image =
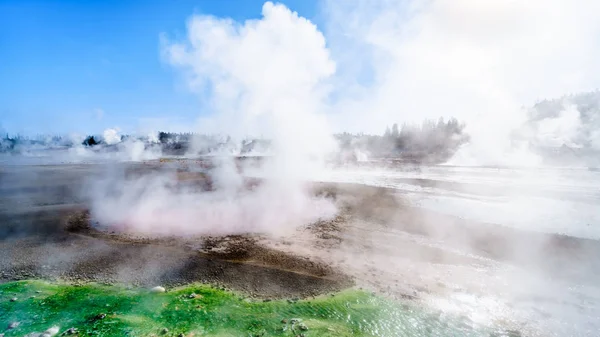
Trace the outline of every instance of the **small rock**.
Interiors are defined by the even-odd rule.
[[[308,329],[308,328],[304,323],[300,323],[298,326],[298,328],[302,331],[307,331]]]
[[[288,320],[287,322],[287,319],[282,319],[281,323],[283,324],[287,324]]]
[[[163,328],[161,331],[161,334],[166,334],[170,331],[166,328]]]
[[[16,302],[18,300],[17,297],[14,297],[10,299],[10,302]]]
[[[151,292],[159,293],[163,293],[167,290],[164,287],[160,286],[156,286],[151,289]]]
[[[78,329],[73,327],[71,328],[70,328],[63,333],[65,335],[73,335],[77,333],[78,331]]]
[[[54,336],[59,332],[60,328],[57,326],[53,326],[42,333],[41,337],[50,337]]]
[[[293,317],[290,321],[291,324],[295,324],[300,322],[300,319],[294,318]]]
[[[8,325],[8,329],[13,329],[17,328],[20,324],[20,322],[12,322]]]
[[[95,320],[101,320],[105,318],[106,318],[106,314],[102,313],[99,314],[95,316]]]
[[[193,299],[197,297],[197,294],[193,293],[191,293],[188,297],[188,298]]]

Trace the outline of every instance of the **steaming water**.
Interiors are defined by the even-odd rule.
[[[342,168],[329,171],[319,178],[326,181],[357,183],[395,189],[416,207],[479,222],[491,223],[529,231],[565,234],[581,238],[600,239],[600,176],[600,172],[584,168],[546,168],[542,169],[435,166],[409,169]],[[488,293],[476,295],[467,291],[459,291],[447,296],[431,296],[431,304],[445,311],[455,311],[485,320],[512,319],[535,322],[544,335],[597,336],[600,329],[600,289],[597,275],[590,269],[582,280],[556,280],[543,274],[504,264],[498,264],[484,272],[495,277],[476,280]]]
[[[600,172],[584,168],[557,168],[535,169],[436,166],[417,168],[403,171],[399,170],[340,169],[328,172],[321,178],[328,181],[357,183],[397,189],[416,206],[446,214],[482,222],[499,224],[525,230],[564,234],[583,238],[600,239],[600,210],[596,207],[600,202]]]
[[[235,294],[204,286],[195,285],[174,289],[165,294],[156,294],[140,289],[126,289],[116,286],[109,287],[91,284],[77,287],[61,284],[51,284],[40,282],[15,282],[0,285],[0,325],[7,326],[12,322],[20,322],[17,327],[6,332],[6,336],[22,336],[35,331],[44,331],[51,325],[61,326],[63,332],[69,327],[77,327],[81,335],[121,336],[128,335],[153,336],[167,326],[169,331],[168,335],[253,336],[371,336],[384,337],[407,336],[461,336],[506,335],[501,329],[495,331],[476,326],[470,321],[434,312],[428,312],[414,306],[401,305],[358,291],[348,291],[311,300],[293,301],[289,303],[283,300],[266,302],[243,299]],[[293,320],[301,322],[309,330],[305,332]],[[100,313],[107,313],[103,319],[91,319]],[[16,301],[4,300],[9,296],[17,297]]]

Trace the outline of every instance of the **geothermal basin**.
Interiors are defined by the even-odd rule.
[[[284,203],[267,204],[260,193],[260,205],[253,203],[265,181],[248,169],[240,182],[223,184],[212,172],[212,160],[172,159],[140,163],[15,165],[3,165],[0,175],[0,331],[9,337],[43,332],[57,325],[61,334],[74,327],[79,335],[206,335],[311,336],[516,335],[591,335],[600,329],[598,304],[600,300],[598,225],[596,212],[598,172],[588,170],[552,169],[537,171],[510,168],[411,167],[376,163],[329,168],[302,185],[302,192],[311,197],[299,209],[283,209]],[[198,196],[213,212],[184,208],[190,196]],[[122,202],[141,199],[151,216],[137,212],[139,204]],[[238,159],[229,169],[247,168],[248,160]],[[293,220],[307,209],[316,210],[316,216]],[[170,205],[147,208],[155,199]],[[233,185],[237,189],[231,194],[217,194]],[[148,291],[160,285],[166,293]],[[102,201],[109,196],[118,202],[112,204]],[[165,230],[164,222],[174,222]]]

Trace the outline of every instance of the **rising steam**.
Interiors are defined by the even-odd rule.
[[[375,132],[395,122],[416,122],[441,116],[454,117],[466,123],[471,142],[461,150],[453,161],[457,164],[500,164],[511,165],[540,164],[540,158],[530,152],[528,141],[514,142],[511,136],[514,130],[522,127],[528,118],[527,109],[523,108],[545,98],[561,97],[565,94],[594,90],[600,86],[598,63],[594,61],[600,54],[596,41],[600,35],[600,24],[593,13],[598,13],[600,3],[592,0],[563,1],[559,0],[509,1],[500,0],[368,1],[357,0],[351,2],[325,1],[327,36],[333,57],[338,63],[338,78],[336,88],[342,98],[331,109],[338,116],[334,124],[346,131],[362,131]]]
[[[130,205],[126,212],[117,212],[105,221],[114,223],[145,224],[155,229],[164,225],[212,229],[229,222],[232,230],[263,228],[268,214],[257,219],[254,212],[262,213],[272,205],[281,203],[280,226],[289,216],[310,212],[313,200],[303,190],[302,183],[315,175],[326,157],[337,149],[331,134],[340,130],[381,132],[385,126],[399,121],[416,122],[427,118],[454,117],[465,122],[469,140],[449,162],[456,164],[497,164],[540,165],[541,157],[532,148],[547,139],[577,138],[572,133],[578,131],[579,113],[573,106],[566,106],[557,121],[542,121],[522,132],[531,118],[524,106],[541,97],[591,89],[599,84],[600,78],[588,75],[600,73],[595,59],[600,56],[594,42],[600,31],[600,25],[594,15],[600,5],[593,1],[503,1],[437,0],[429,2],[385,1],[324,2],[325,26],[321,28],[282,5],[266,2],[262,9],[262,18],[243,22],[203,15],[192,16],[187,23],[187,38],[174,42],[165,35],[161,39],[164,60],[180,71],[192,91],[197,93],[212,113],[199,119],[196,132],[233,136],[234,140],[256,135],[271,140],[272,157],[252,173],[264,179],[264,186],[255,191],[241,191],[239,173],[220,163],[212,174],[222,181],[222,191],[206,195],[172,190],[165,187],[173,182],[167,177],[157,176],[150,180],[121,183],[121,189],[134,191],[135,199],[123,192],[117,200],[104,193],[95,208],[97,215],[124,204]],[[177,209],[176,216],[162,216],[164,207]],[[116,139],[116,130],[110,130],[103,137],[111,142]]]
[[[103,223],[129,230],[158,234],[230,233],[252,231],[272,232],[334,215],[335,209],[332,204],[322,199],[314,199],[305,191],[304,182],[313,175],[326,155],[335,150],[335,143],[322,112],[322,104],[327,92],[326,79],[334,73],[335,67],[325,46],[325,40],[314,24],[292,12],[284,6],[267,2],[263,7],[263,19],[251,20],[241,24],[208,16],[194,16],[188,22],[188,40],[171,43],[164,39],[164,51],[166,60],[184,72],[192,90],[211,94],[204,99],[214,112],[210,117],[201,121],[199,130],[241,138],[250,135],[260,134],[271,140],[272,155],[253,173],[264,180],[256,189],[245,189],[243,180],[230,158],[222,159],[210,173],[216,191],[200,193],[172,188],[176,182],[172,176],[156,175],[125,182],[109,180],[110,187],[96,186],[98,191],[92,199],[94,215]]]

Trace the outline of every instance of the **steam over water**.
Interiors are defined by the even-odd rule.
[[[554,233],[595,240],[600,239],[600,213],[597,207],[600,201],[600,172],[584,168],[538,168],[534,169],[478,167],[433,166],[400,169],[346,168],[329,171],[321,179],[339,182],[350,182],[395,189],[413,205],[427,210],[473,221],[512,227],[523,231],[522,235],[532,232]],[[600,330],[600,291],[597,268],[581,267],[575,261],[572,267],[582,273],[576,278],[550,276],[542,272],[502,262],[495,262],[486,267],[477,267],[475,271],[454,270],[446,273],[456,273],[468,278],[474,288],[485,289],[482,293],[465,289],[458,290],[448,296],[431,296],[430,301],[432,305],[448,312],[459,312],[475,320],[491,321],[516,318],[521,321],[536,322],[544,335],[571,336],[593,336]],[[589,254],[578,260],[588,262],[598,257]],[[542,265],[546,258],[542,252],[537,264]],[[444,242],[428,242],[444,247]],[[440,277],[448,280],[448,274],[440,273]],[[416,240],[432,241],[425,236]],[[444,226],[444,223],[435,223],[434,226]],[[432,265],[433,270],[441,267]]]
[[[399,170],[369,169],[348,168],[328,172],[323,179],[339,182],[350,182],[396,189],[411,200],[414,205],[430,210],[471,220],[508,226],[523,230],[570,235],[582,238],[600,239],[600,213],[596,207],[600,202],[600,171],[583,168],[511,168],[433,166]]]

